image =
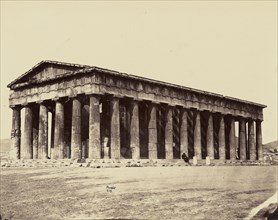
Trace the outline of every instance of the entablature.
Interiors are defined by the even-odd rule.
[[[10,105],[21,105],[25,103],[36,102],[43,100],[50,100],[59,97],[71,97],[82,94],[102,94],[107,93],[124,97],[127,96],[142,100],[152,100],[158,102],[166,103],[170,105],[175,105],[182,106],[185,108],[194,108],[202,110],[207,110],[213,112],[220,112],[224,114],[231,114],[237,116],[256,119],[263,120],[263,108],[267,106],[220,95],[166,83],[162,83],[158,81],[130,75],[126,74],[119,74],[101,71],[95,68],[86,68],[86,71],[82,70],[78,70],[75,74],[70,74],[58,75],[50,80],[38,80],[32,83],[17,87],[16,83],[10,93]]]

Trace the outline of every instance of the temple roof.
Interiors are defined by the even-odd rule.
[[[69,67],[76,70],[78,69],[82,69],[90,66],[87,65],[75,64],[63,62],[48,60],[44,60],[40,62],[23,74],[21,75],[6,86],[9,88],[14,85],[21,82],[24,78],[29,78],[27,77],[33,74],[31,73],[36,73],[38,70],[43,68],[48,65],[52,65],[61,67],[62,68]]]

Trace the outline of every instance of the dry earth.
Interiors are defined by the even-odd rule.
[[[1,211],[2,219],[109,219],[113,218],[130,219],[242,219],[248,215],[250,211],[275,193],[277,189],[277,166],[261,166],[253,167],[174,167],[110,168],[102,169],[65,167],[61,168],[9,168],[1,169]],[[111,192],[107,192],[107,186],[116,188]]]

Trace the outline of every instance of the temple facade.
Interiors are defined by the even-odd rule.
[[[10,90],[9,105],[12,110],[11,159],[78,159],[82,158],[97,159],[180,159],[183,152],[190,158],[196,157],[199,161],[208,157],[215,160],[262,160],[263,156],[262,145],[262,131],[263,111],[264,105],[186,87],[92,66],[74,64],[51,61],[42,61],[8,85]],[[21,125],[24,119],[24,129]]]

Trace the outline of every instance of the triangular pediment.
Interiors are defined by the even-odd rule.
[[[26,72],[19,77],[8,85],[9,88],[17,84],[20,84],[32,81],[32,82],[37,81],[43,81],[48,80],[67,73],[85,68],[90,66],[76,64],[66,63],[54,61],[42,61]]]

